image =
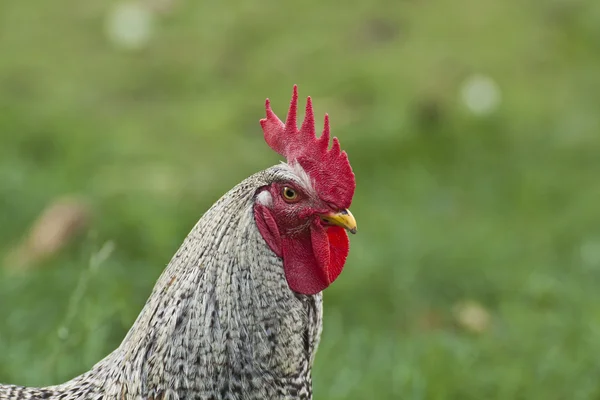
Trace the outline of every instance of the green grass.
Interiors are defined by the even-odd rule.
[[[333,130],[350,156],[358,186],[352,210],[360,225],[343,275],[325,294],[325,328],[314,371],[315,399],[473,399],[579,400],[600,398],[600,57],[600,3],[574,0],[530,1],[462,0],[340,2],[308,0],[295,5],[271,0],[210,2],[182,1],[169,14],[158,15],[151,43],[140,51],[121,51],[107,40],[103,27],[112,2],[7,0],[0,3],[0,260],[15,246],[44,207],[61,195],[75,193],[87,197],[94,213],[91,233],[51,260],[21,275],[0,269],[0,381],[28,385],[54,385],[84,371],[117,346],[145,302],[157,277],[194,223],[215,200],[242,179],[277,162],[277,156],[263,143],[258,120],[264,115],[263,100],[269,96],[276,112],[284,115],[293,84],[298,83],[301,97],[312,95],[319,120],[329,111]],[[459,99],[461,83],[474,72],[491,76],[501,89],[502,101],[495,113],[478,118]],[[491,326],[482,334],[469,333],[454,317],[454,305],[467,299],[481,304],[491,314]],[[96,270],[89,269],[89,259],[109,240],[116,249]],[[430,315],[437,323],[423,323]]]

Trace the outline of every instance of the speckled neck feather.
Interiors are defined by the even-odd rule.
[[[27,388],[0,384],[0,400],[43,399],[88,399],[107,400],[144,399],[237,399],[241,400],[290,399],[312,399],[310,372],[322,327],[322,294],[310,296],[296,294],[287,287],[281,260],[266,245],[254,222],[252,209],[257,189],[278,179],[289,179],[289,168],[274,166],[247,179],[228,192],[210,208],[193,229],[158,280],[144,308],[119,347],[87,372],[64,384],[43,388]]]

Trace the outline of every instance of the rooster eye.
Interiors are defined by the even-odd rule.
[[[297,192],[293,189],[289,187],[284,187],[283,190],[283,196],[286,200],[291,201],[292,201],[296,200],[298,196]]]

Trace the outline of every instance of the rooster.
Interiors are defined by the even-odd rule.
[[[305,118],[299,131],[297,125],[298,87],[294,86],[292,98],[285,125],[274,113],[266,99],[266,117],[260,121],[266,143],[288,161],[252,175],[225,194],[205,213],[184,241],[158,280],[144,307],[119,347],[85,373],[63,384],[40,388],[0,385],[0,400],[51,399],[119,400],[132,399],[168,400],[175,399],[228,400],[312,399],[311,370],[322,331],[322,292],[341,274],[349,251],[349,240],[346,231],[356,233],[356,222],[349,209],[355,189],[355,178],[346,154],[334,136],[331,149],[329,120],[326,114],[322,136],[316,138],[311,98],[307,99]]]

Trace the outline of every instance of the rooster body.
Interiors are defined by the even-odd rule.
[[[314,206],[315,183],[301,164],[292,160],[255,174],[236,186],[215,203],[203,216],[189,234],[160,277],[143,309],[119,347],[87,372],[61,385],[39,388],[28,388],[11,385],[0,385],[0,400],[51,399],[73,400],[180,399],[223,400],[312,399],[311,371],[322,328],[322,285],[328,285],[331,274],[312,277],[301,271],[306,245],[286,245],[288,240],[303,243],[313,237],[313,247],[318,248],[319,238],[333,238],[346,233],[341,226],[354,230],[347,218],[332,211],[318,213],[319,219],[297,220],[289,207],[300,210],[300,200],[292,201],[288,197],[290,187]],[[282,190],[288,191],[282,201],[273,198]],[[340,239],[341,252],[347,249],[347,243]],[[286,216],[278,221],[278,212]],[[330,258],[337,251],[331,247]],[[292,284],[301,288],[292,291]],[[295,253],[286,253],[290,247]]]

